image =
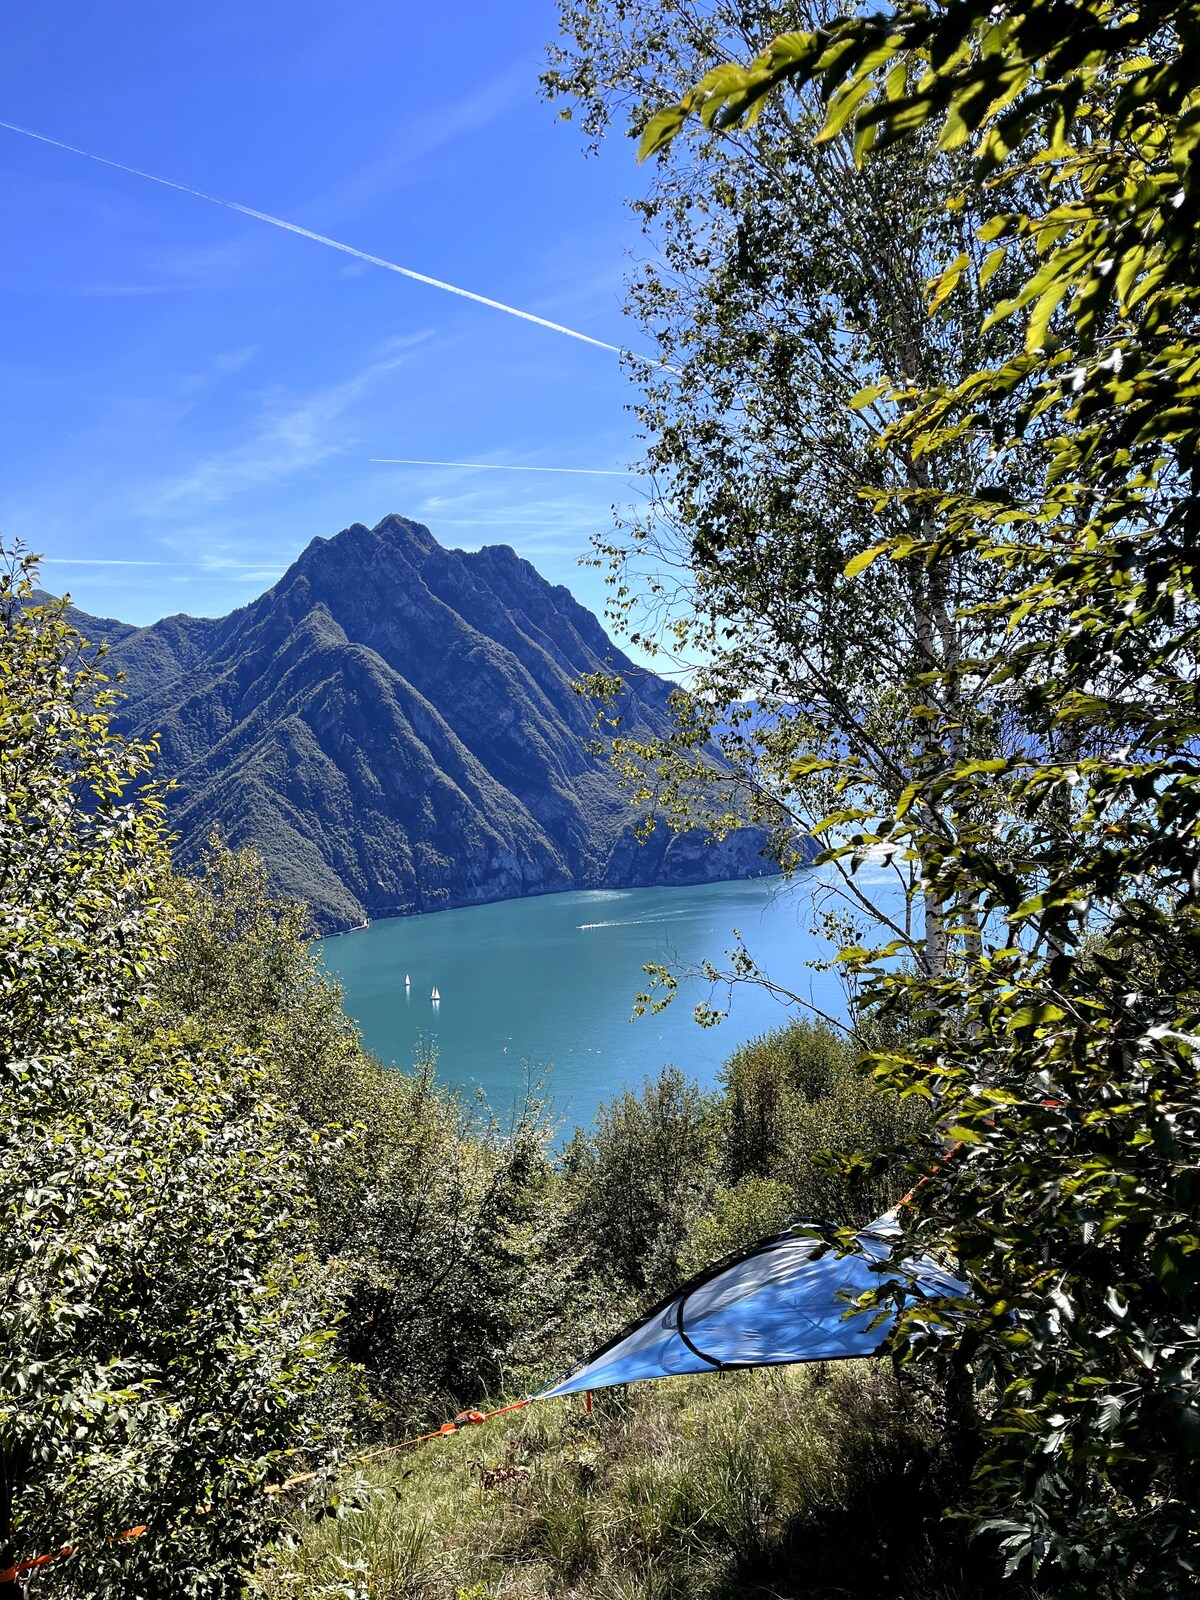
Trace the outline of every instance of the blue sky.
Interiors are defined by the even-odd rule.
[[[83,609],[140,623],[177,611],[222,615],[273,583],[311,538],[397,512],[425,522],[445,545],[509,544],[599,612],[602,580],[577,564],[591,534],[610,526],[610,505],[638,492],[622,477],[373,465],[372,457],[622,470],[636,457],[628,383],[616,355],[409,280],[253,219],[0,128],[0,393],[3,397],[0,532],[46,554],[45,587],[69,591]],[[640,237],[622,201],[644,183],[625,139],[585,160],[577,134],[537,98],[537,73],[556,15],[547,0],[418,5],[409,0],[105,0],[64,0],[42,7],[1,0],[0,119],[266,213],[619,345],[636,337],[621,309],[623,276]]]

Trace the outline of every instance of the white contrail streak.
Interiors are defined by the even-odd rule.
[[[95,558],[71,558],[46,556],[40,558],[40,564],[118,567],[131,567],[180,568],[204,570],[216,578],[226,572],[239,571],[257,571],[267,568],[273,569],[279,563],[263,562],[248,564],[233,564],[212,568],[201,562],[187,562],[183,561]]]
[[[269,224],[420,283],[472,301],[547,329],[620,355],[630,354],[623,348],[491,298],[397,264],[252,207],[210,195],[195,188],[90,152],[18,125],[0,121],[0,127],[56,148],[189,195],[220,207]]]
[[[368,458],[372,464],[395,464],[478,470],[501,470],[523,472],[630,477],[631,473],[614,469],[591,469],[493,463],[421,460],[406,458]]]
[[[168,567],[193,566],[198,564],[156,560],[146,560],[95,558],[67,558],[46,556],[41,558],[41,564],[136,567]]]

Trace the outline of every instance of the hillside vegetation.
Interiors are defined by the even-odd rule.
[[[702,1091],[673,1068],[611,1102],[556,1155],[548,1106],[534,1099],[506,1126],[437,1085],[432,1059],[389,1071],[365,1052],[310,944],[303,910],[272,896],[261,861],[214,838],[197,873],[174,873],[165,854],[161,802],[142,783],[152,753],[111,731],[104,678],[57,604],[36,606],[20,566],[3,596],[4,772],[14,822],[0,839],[5,1040],[0,1129],[0,1268],[19,1291],[3,1302],[4,1382],[0,1390],[0,1544],[10,1560],[64,1552],[28,1580],[47,1596],[217,1596],[238,1593],[255,1567],[262,1585],[335,1584],[340,1540],[360,1551],[365,1593],[431,1592],[430,1584],[490,1582],[461,1529],[510,1506],[488,1538],[497,1564],[553,1594],[582,1582],[631,1584],[644,1553],[660,1550],[673,1592],[718,1592],[760,1546],[767,1569],[829,1507],[849,1517],[858,1496],[912,1489],[923,1508],[903,1561],[959,1545],[935,1514],[965,1466],[935,1391],[895,1386],[883,1368],[846,1375],[733,1381],[602,1403],[589,1420],[554,1405],[495,1424],[483,1465],[521,1465],[502,1494],[472,1481],[461,1441],[376,1468],[367,1501],[356,1490],[355,1458],[493,1396],[520,1395],[565,1370],[690,1268],[804,1213],[867,1221],[906,1185],[905,1156],[926,1138],[925,1113],[868,1093],[847,1042],[822,1027],[800,1022],[734,1053],[716,1090]],[[404,1559],[409,1589],[381,1589],[370,1565]],[[264,1566],[262,1551],[297,1531],[300,1554]],[[794,1431],[816,1428],[821,1442],[793,1460]],[[299,1472],[314,1475],[295,1491],[263,1494]]]

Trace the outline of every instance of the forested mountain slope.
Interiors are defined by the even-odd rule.
[[[315,539],[272,590],[222,620],[171,617],[141,629],[76,613],[75,622],[88,639],[108,638],[110,666],[124,673],[123,730],[161,737],[160,772],[176,780],[170,811],[182,860],[193,859],[213,828],[261,853],[278,894],[307,901],[320,928],[333,931],[371,918],[570,888],[710,881],[760,871],[761,834],[748,829],[713,847],[696,834],[673,837],[661,828],[646,846],[635,842],[631,809],[607,764],[586,752],[592,709],[571,687],[578,675],[608,666],[634,686],[621,707],[624,731],[649,735],[666,727],[669,684],[632,666],[564,587],[551,585],[506,546],[469,553],[445,549],[419,524],[391,515],[372,530],[356,523],[331,539]]]

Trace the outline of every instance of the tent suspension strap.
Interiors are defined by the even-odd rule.
[[[338,1475],[348,1468],[365,1464],[395,1453],[454,1434],[469,1426],[484,1424],[495,1417],[525,1408],[530,1403],[528,1398],[487,1412],[472,1410],[460,1412],[452,1422],[447,1422],[437,1429],[351,1458],[335,1470]],[[0,1571],[0,1584],[9,1584],[17,1581],[22,1574],[42,1567],[76,1553],[76,1546],[64,1545],[55,1551],[13,1563]],[[295,1487],[315,1481],[326,1473],[318,1471],[299,1474],[277,1484],[264,1485],[259,1492],[265,1496],[275,1496]],[[140,1524],[107,1537],[110,1544],[139,1538],[150,1531],[148,1524]],[[197,1507],[196,1515],[208,1515],[216,1508],[212,1506]]]
[[[694,1343],[685,1330],[683,1321],[684,1309],[688,1298],[686,1294],[679,1297],[676,1309],[676,1327],[678,1335],[687,1348],[696,1356],[719,1371],[724,1369],[725,1363],[702,1350]]]

